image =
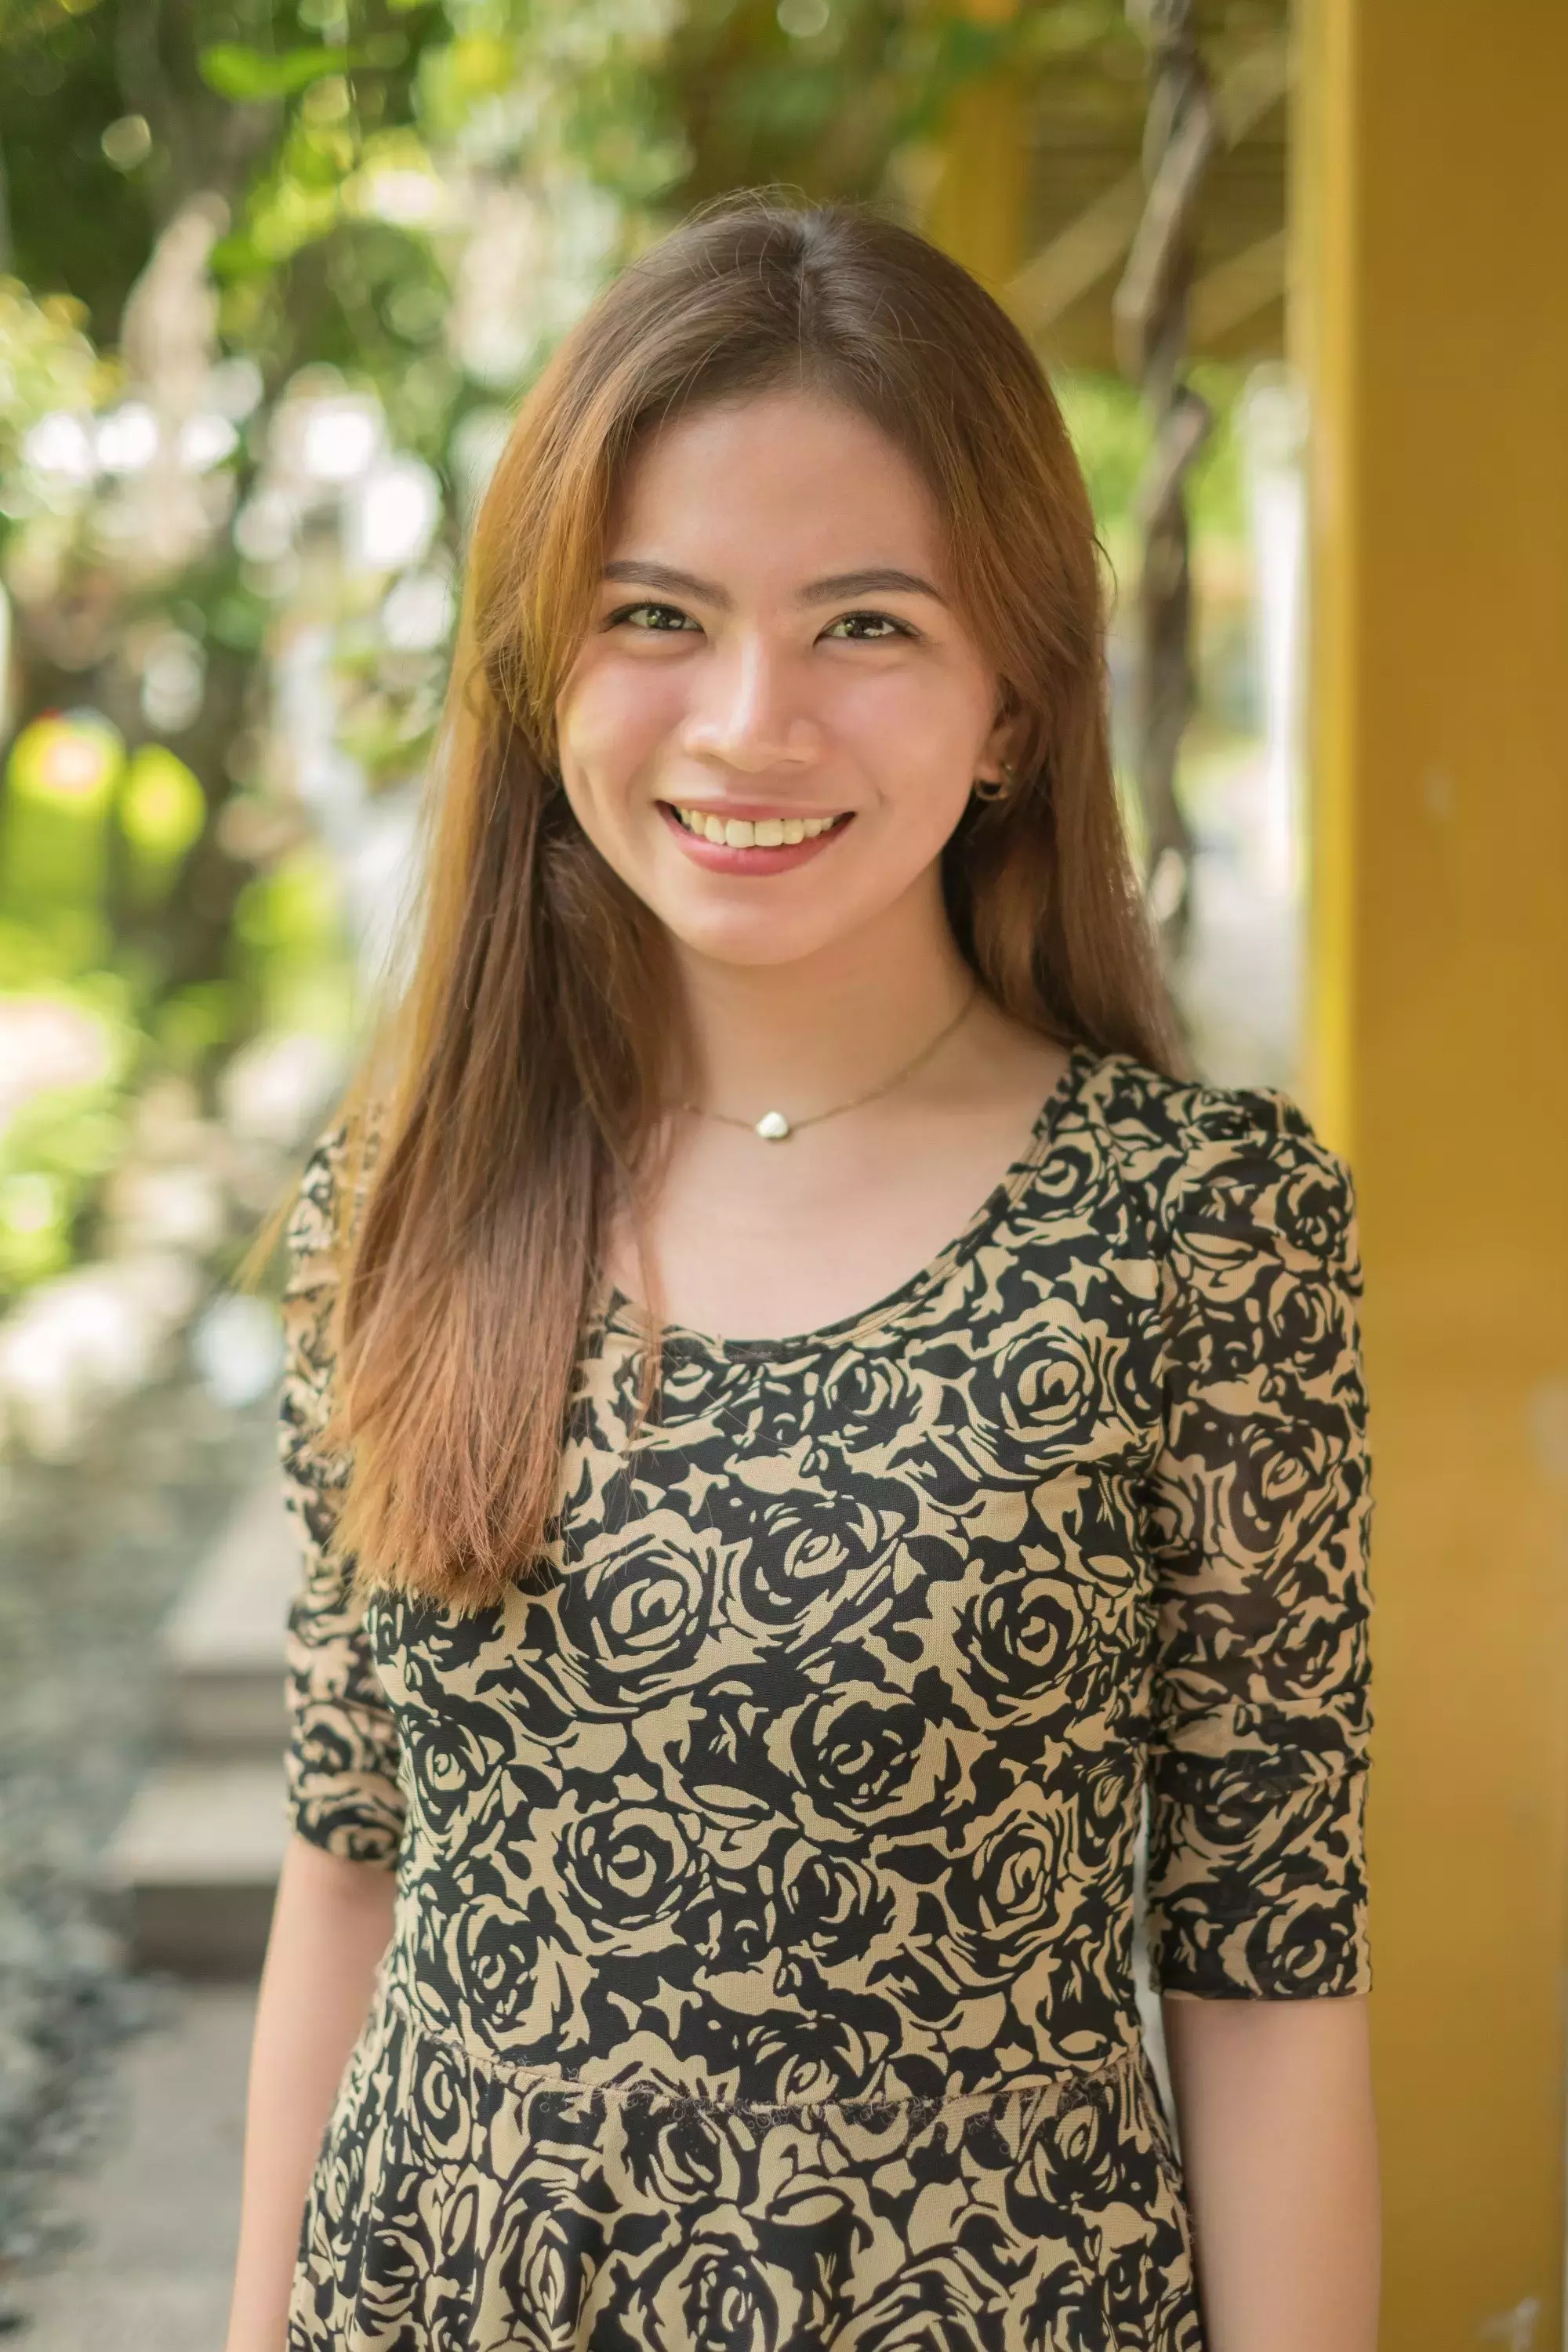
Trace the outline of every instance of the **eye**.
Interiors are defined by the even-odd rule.
[[[850,613],[840,616],[823,632],[824,636],[842,642],[879,643],[900,637],[911,640],[917,633],[908,625],[886,614],[867,611]]]
[[[655,602],[645,602],[619,608],[609,615],[605,625],[606,628],[627,626],[644,633],[656,634],[700,631],[699,624],[679,608],[672,605]]]

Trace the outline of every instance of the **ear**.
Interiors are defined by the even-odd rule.
[[[976,781],[1004,782],[1003,770],[1017,767],[1027,730],[1025,721],[1010,691],[1004,689],[996,718],[984,745],[975,772]]]

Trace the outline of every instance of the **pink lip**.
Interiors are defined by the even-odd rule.
[[[735,848],[700,838],[685,828],[668,803],[658,803],[659,814],[685,853],[699,866],[712,872],[761,877],[789,871],[810,861],[847,831],[852,816],[827,831],[796,844],[770,848]],[[752,815],[752,809],[728,805],[724,814],[737,817]],[[778,810],[757,807],[756,816],[781,814]]]

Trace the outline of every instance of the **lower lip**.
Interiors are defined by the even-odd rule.
[[[811,861],[847,830],[853,816],[843,817],[829,830],[796,844],[773,847],[733,847],[700,837],[684,826],[668,804],[658,803],[660,815],[691,861],[710,871],[731,875],[763,877],[790,871]]]

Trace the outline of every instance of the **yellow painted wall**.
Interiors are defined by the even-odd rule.
[[[1362,1196],[1376,1463],[1379,1722],[1373,1822],[1378,2066],[1386,2158],[1389,2260],[1385,2352],[1455,2352],[1487,2340],[1558,2349],[1562,2337],[1568,1612],[1568,0],[1303,0],[1294,314],[1314,402],[1314,1109],[1354,1162]],[[1533,2334],[1502,2316],[1539,2300]]]

